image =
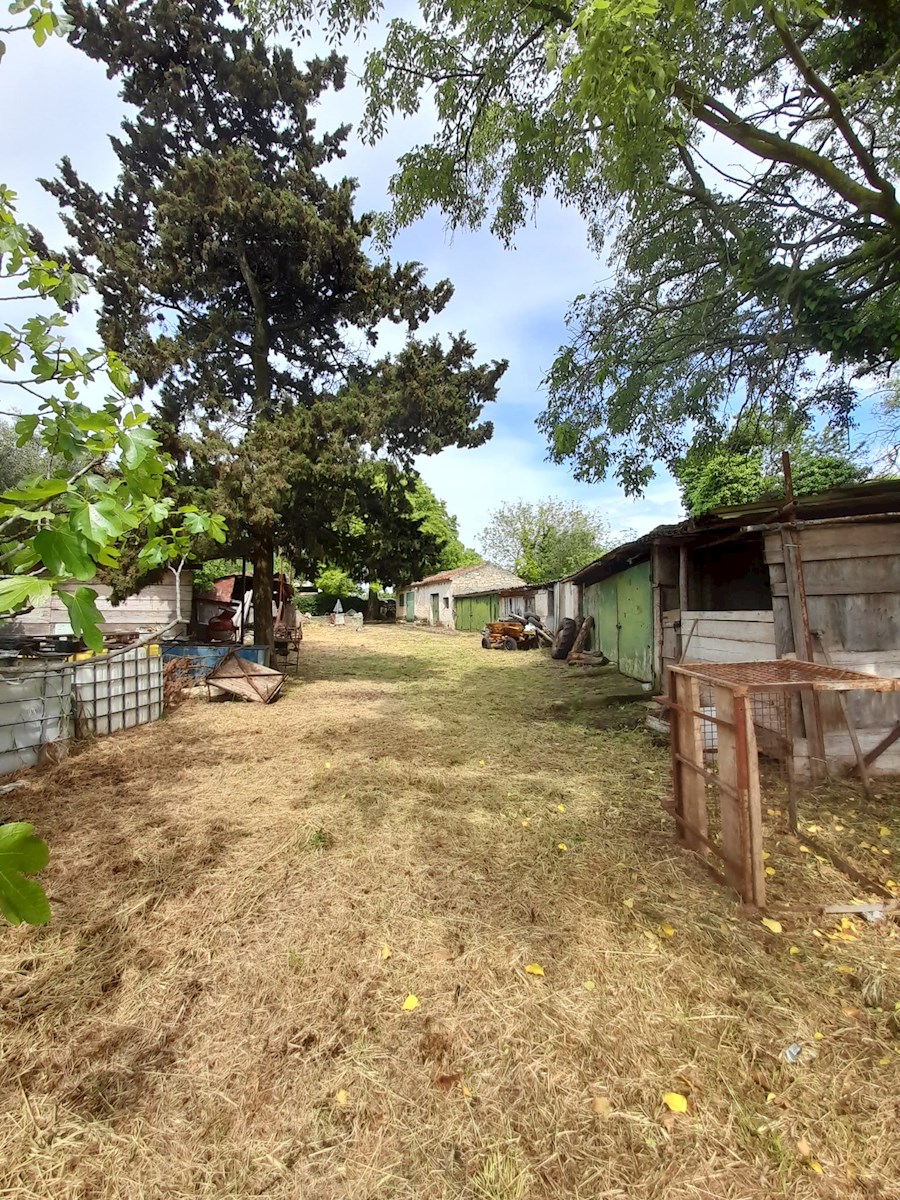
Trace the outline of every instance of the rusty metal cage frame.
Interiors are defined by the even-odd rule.
[[[793,744],[788,713],[795,697],[814,700],[816,692],[900,692],[900,681],[795,659],[753,662],[676,664],[669,667],[666,703],[669,711],[673,791],[672,809],[678,841],[698,854],[718,881],[735,889],[746,903],[762,909],[766,906],[766,879],[762,840],[762,811],[758,754],[782,757],[787,767],[792,826],[796,827],[796,810],[793,795]],[[754,704],[766,696],[775,703],[776,728],[764,728],[754,717]],[[707,787],[717,788],[720,842],[710,836],[707,806]],[[704,761],[704,727],[714,729],[718,771],[709,770]],[[723,863],[721,872],[702,856],[705,849]]]

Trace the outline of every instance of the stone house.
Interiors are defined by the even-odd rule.
[[[486,562],[439,573],[397,589],[397,615],[399,620],[415,621],[455,629],[456,607],[455,599],[459,594],[522,586],[524,582],[519,576],[495,564]]]

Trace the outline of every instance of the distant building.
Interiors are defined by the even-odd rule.
[[[456,628],[456,597],[462,593],[468,593],[518,587],[524,584],[524,580],[512,572],[491,563],[481,563],[432,575],[397,590],[397,618],[408,622],[417,621],[436,626]]]

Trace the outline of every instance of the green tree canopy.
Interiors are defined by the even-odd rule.
[[[674,467],[681,490],[683,504],[690,515],[698,515],[716,507],[748,503],[768,496],[777,497],[784,495],[781,449],[790,450],[792,483],[794,495],[810,495],[833,488],[849,486],[864,481],[871,472],[847,450],[844,439],[827,430],[817,435],[802,427],[783,429],[774,437],[745,419],[737,424],[722,444],[712,446],[694,445]]]
[[[353,493],[354,503],[350,504],[351,493],[347,492],[347,503],[325,536],[329,545],[328,586],[323,583],[321,567],[316,578],[319,590],[335,595],[347,595],[356,583],[368,585],[373,616],[379,587],[396,586],[428,574],[478,562],[481,556],[464,547],[459,537],[456,520],[415,471],[399,471],[393,464],[377,460],[371,463],[368,484]],[[361,469],[356,478],[364,478]]]
[[[371,361],[382,320],[414,330],[447,303],[453,291],[447,280],[428,286],[421,265],[370,261],[365,252],[372,219],[354,214],[354,181],[327,182],[320,169],[342,157],[347,129],[317,136],[310,111],[325,88],[343,86],[344,64],[336,55],[298,67],[288,49],[266,48],[231,5],[214,0],[102,0],[94,6],[71,0],[75,43],[121,81],[121,96],[138,109],[113,144],[122,168],[114,189],[102,194],[81,180],[68,159],[48,188],[60,201],[77,262],[89,272],[102,301],[100,329],[106,343],[121,353],[144,388],[155,388],[163,442],[179,463],[181,483],[190,497],[214,496],[252,557],[257,641],[271,641],[272,562],[276,544],[291,553],[300,571],[331,558],[342,515],[365,505],[375,455],[406,468],[416,454],[435,452],[447,445],[478,446],[491,435],[491,424],[480,419],[483,405],[494,398],[505,364],[474,365],[474,347],[462,334],[443,343],[408,341],[396,356]]]
[[[377,139],[393,116],[416,113],[427,98],[438,116],[435,137],[400,157],[386,232],[438,205],[455,227],[488,223],[507,242],[549,193],[578,208],[613,268],[613,282],[576,301],[570,315],[571,337],[549,373],[549,403],[541,421],[555,460],[571,462],[579,479],[597,480],[611,471],[629,491],[640,491],[658,461],[674,464],[697,426],[721,439],[731,426],[738,405],[769,417],[773,428],[794,412],[816,409],[836,425],[855,404],[853,373],[882,373],[900,358],[900,202],[897,197],[897,96],[900,85],[900,6],[872,0],[568,0],[560,4],[530,0],[420,0],[417,16],[391,19],[383,45],[368,54],[366,132]],[[312,13],[323,13],[339,32],[379,14],[376,0],[247,0],[260,21],[300,28]]]
[[[46,471],[48,465],[48,458],[43,448],[33,437],[20,446],[19,438],[14,419],[0,420],[0,492],[14,487],[26,477]]]
[[[537,503],[520,500],[504,503],[492,512],[480,539],[486,558],[514,571],[530,583],[551,581],[574,572],[599,557],[612,543],[611,527],[598,511],[573,502],[551,498]]]

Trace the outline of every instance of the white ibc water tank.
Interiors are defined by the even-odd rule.
[[[71,724],[73,671],[69,668],[61,670],[36,661],[0,671],[0,775],[9,774],[23,767],[33,766],[40,762],[46,746],[59,745],[62,750],[71,734]]]

